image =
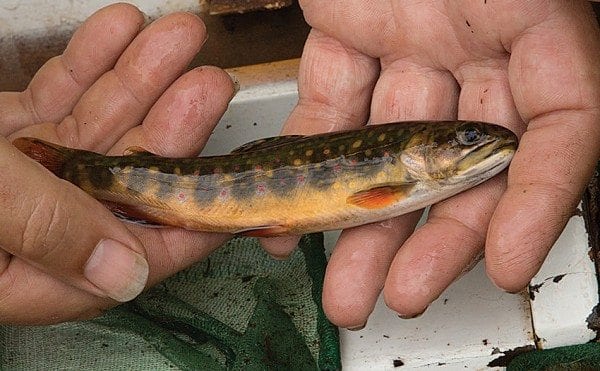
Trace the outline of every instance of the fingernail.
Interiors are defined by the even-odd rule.
[[[275,260],[280,261],[284,261],[289,259],[291,255],[292,254],[284,255],[278,255],[270,254],[271,257]]]
[[[409,315],[398,314],[399,317],[403,319],[414,319],[422,316],[427,309],[429,307],[425,307],[421,312],[415,314]]]
[[[236,75],[229,71],[226,71],[232,81],[234,86],[234,90],[232,96],[232,98],[239,92],[240,88],[240,84],[239,80]]]
[[[132,250],[122,243],[109,239],[104,239],[99,242],[88,260],[84,269],[84,276],[92,283],[101,290],[109,297],[120,302],[125,302],[133,299],[141,293],[144,288],[147,281],[149,269],[148,264],[144,257]]]
[[[365,328],[366,327],[366,323],[363,323],[362,325],[354,327],[348,327],[347,330],[352,331],[359,331]]]

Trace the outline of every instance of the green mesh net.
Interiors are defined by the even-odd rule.
[[[340,368],[339,343],[337,329],[327,321],[321,307],[321,292],[326,261],[324,253],[322,233],[303,237],[297,250],[290,259],[283,261],[272,260],[261,248],[255,239],[239,238],[232,240],[200,263],[174,276],[143,294],[135,300],[111,310],[101,317],[94,320],[36,327],[0,326],[0,367],[7,370],[64,369],[125,370],[170,369],[195,370],[199,369],[214,370],[228,369],[259,370],[332,370]]]

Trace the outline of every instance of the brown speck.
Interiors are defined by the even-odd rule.
[[[257,126],[257,122],[255,122],[254,121],[253,126]]]
[[[389,339],[389,335],[383,334],[382,336],[385,338]]]
[[[482,341],[483,345],[487,346],[488,344],[488,339],[483,339]]]
[[[466,24],[468,27],[472,27],[471,26],[468,20],[466,20]]]
[[[404,362],[403,361],[399,359],[395,359],[394,361],[393,359],[393,366],[395,367],[399,367],[404,366]]]
[[[230,129],[232,126],[233,125],[227,124],[226,127],[226,129]]]

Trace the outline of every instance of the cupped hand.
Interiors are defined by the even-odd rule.
[[[359,127],[367,122],[380,123],[403,120],[468,119],[499,123],[521,135],[520,146],[507,173],[431,207],[426,224],[414,231],[420,213],[416,212],[384,222],[343,231],[332,255],[326,274],[323,302],[328,317],[339,326],[358,329],[365,324],[382,289],[387,305],[404,317],[413,317],[421,313],[455,280],[485,254],[488,276],[502,289],[513,293],[522,289],[537,271],[574,210],[599,158],[600,146],[600,34],[590,6],[586,1],[429,1],[409,2],[387,1],[321,1],[305,0],[300,2],[308,23],[313,27],[302,56],[299,79],[299,101],[283,131],[287,133],[311,133]],[[273,255],[285,256],[295,241],[267,240],[263,242]]]
[[[191,14],[178,13],[163,17],[144,28],[144,16],[135,7],[119,4],[104,8],[93,15],[77,30],[63,54],[48,61],[37,73],[24,92],[0,92],[0,131],[4,138],[0,139],[0,199],[2,206],[0,221],[3,231],[0,237],[0,323],[50,323],[93,316],[110,307],[133,298],[148,284],[155,283],[207,255],[225,240],[227,236],[172,229],[148,229],[120,222],[99,203],[74,186],[53,176],[40,165],[27,158],[10,144],[10,139],[23,136],[34,136],[65,145],[110,154],[122,154],[127,147],[139,146],[157,154],[174,157],[194,155],[198,153],[233,96],[234,86],[228,75],[218,68],[202,67],[185,72],[187,66],[200,49],[206,37],[206,31],[201,21]]]

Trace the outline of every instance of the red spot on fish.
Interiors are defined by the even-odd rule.
[[[234,167],[234,171],[237,172],[239,172],[241,168],[240,165],[235,165]]]
[[[267,190],[267,188],[266,184],[262,183],[258,183],[256,187],[256,191],[257,195],[261,195],[261,196],[266,194]]]
[[[213,174],[221,174],[223,173],[223,169],[219,167],[217,167],[213,169]]]
[[[197,169],[192,173],[194,176],[198,176],[200,175],[200,171],[201,170]]]
[[[186,195],[183,193],[179,193],[178,195],[178,199],[180,202],[184,202],[186,199]]]
[[[260,165],[256,165],[255,168],[256,171],[260,171],[262,170],[262,166]]]
[[[296,179],[298,184],[301,185],[305,183],[306,179],[306,177],[302,174],[301,174],[296,177]]]
[[[390,157],[390,153],[387,151],[386,150],[383,154],[383,157],[387,158]]]
[[[351,159],[350,161],[350,165],[354,166],[359,162],[355,159]]]
[[[223,188],[219,193],[219,197],[220,199],[224,199],[228,198],[229,194],[229,189],[225,188]]]
[[[335,174],[339,174],[341,171],[341,165],[339,164],[335,164],[333,168],[334,175]]]

